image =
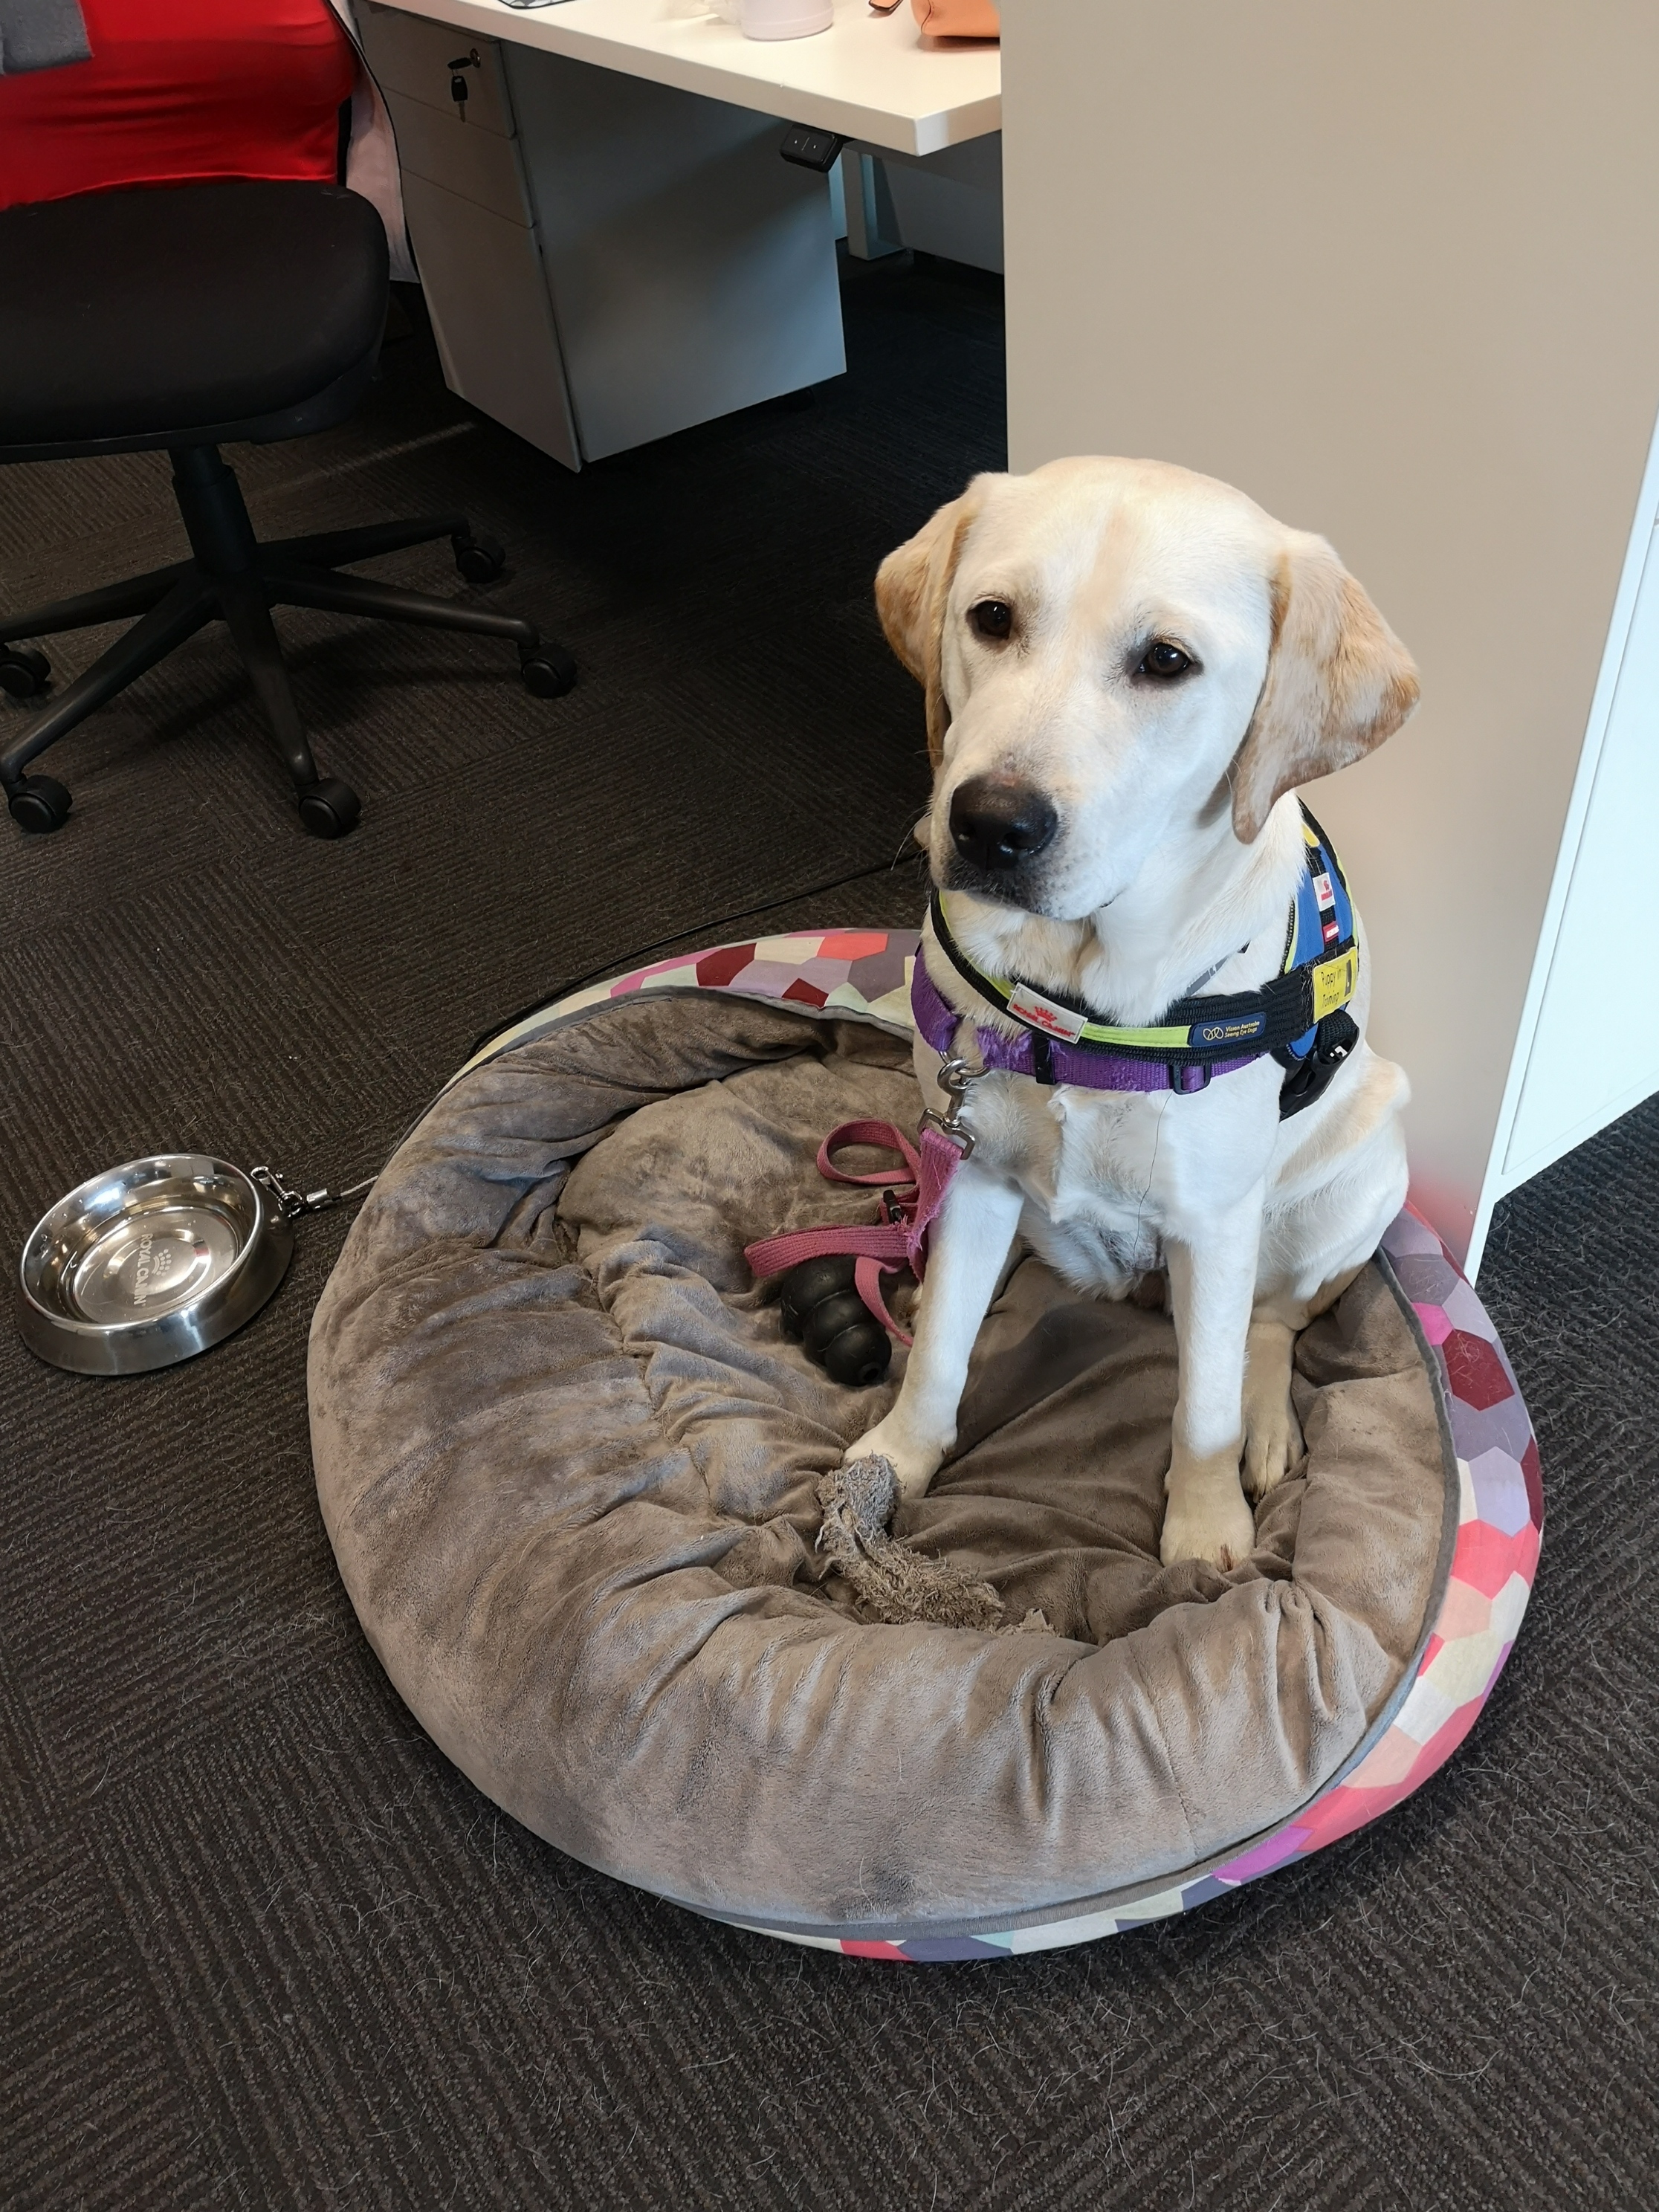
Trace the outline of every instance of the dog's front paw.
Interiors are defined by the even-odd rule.
[[[1191,1558],[1206,1561],[1224,1571],[1243,1564],[1255,1547],[1255,1515],[1244,1498],[1236,1470],[1190,1469],[1179,1471],[1172,1468],[1166,1484],[1168,1496],[1160,1544],[1160,1557],[1165,1566]]]
[[[945,1443],[930,1444],[912,1436],[889,1416],[843,1452],[843,1465],[873,1456],[884,1457],[893,1468],[900,1495],[916,1498],[925,1494],[945,1455]]]
[[[1290,1392],[1294,1337],[1289,1328],[1271,1321],[1255,1321],[1250,1328],[1242,1407],[1245,1441],[1241,1475],[1245,1496],[1256,1502],[1282,1481],[1304,1455],[1304,1444]]]
[[[1243,1492],[1251,1501],[1258,1501],[1282,1481],[1304,1455],[1304,1443],[1287,1388],[1269,1388],[1255,1396],[1247,1382],[1244,1398],[1245,1447],[1241,1473]]]

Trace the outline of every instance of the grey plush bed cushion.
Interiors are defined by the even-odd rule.
[[[1288,1816],[1350,1756],[1401,1680],[1437,1595],[1447,1473],[1436,1405],[1416,1340],[1388,1282],[1373,1268],[1300,1341],[1297,1390],[1310,1459],[1261,1509],[1255,1557],[1237,1573],[1158,1564],[1158,1530],[1175,1382],[1174,1336],[1163,1315],[1077,1299],[1032,1259],[1018,1266],[979,1338],[955,1456],[896,1529],[994,1583],[1013,1621],[1040,1607],[1054,1633],[867,1626],[814,1553],[816,1480],[887,1406],[897,1378],[865,1393],[833,1385],[781,1335],[775,1307],[750,1285],[742,1246],[781,1228],[869,1215],[869,1197],[823,1183],[813,1156],[834,1122],[872,1115],[913,1127],[919,1107],[906,1043],[877,1029],[706,994],[612,1002],[462,1079],[406,1141],[361,1212],[314,1318],[309,1373],[320,1504],[352,1601],[392,1680],[433,1738],[482,1790],[563,1851],[699,1909],[771,1926],[851,1936],[1018,1925],[1195,1865]]]

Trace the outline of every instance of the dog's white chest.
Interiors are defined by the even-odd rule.
[[[1106,1227],[1144,1218],[1148,1200],[1158,1208],[1164,1101],[1139,1094],[1098,1094],[1060,1088],[1040,1098],[1036,1107],[1054,1128],[1046,1196],[1047,1209],[1054,1221],[1093,1220]]]
[[[1163,1263],[1163,1206],[1159,1192],[1160,1115],[1156,1100],[1132,1094],[1097,1094],[1043,1088],[1016,1078],[1001,1086],[994,1144],[1026,1199],[1023,1224],[1027,1238],[1058,1272],[1080,1288],[1118,1297]]]
[[[1018,1182],[1028,1202],[1028,1234],[1038,1219],[1051,1233],[1039,1238],[1074,1279],[1143,1271],[1159,1265],[1164,1236],[1191,1237],[1194,1228],[1236,1204],[1264,1175],[1276,1129],[1279,1069],[1266,1060],[1260,1066],[1231,1073],[1195,1094],[1101,1092],[1068,1086],[1049,1089],[1022,1077],[1000,1078],[977,1086],[969,1115],[1000,1165]]]

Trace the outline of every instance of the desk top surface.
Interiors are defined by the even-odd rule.
[[[834,27],[815,36],[785,41],[749,40],[734,25],[711,16],[675,13],[676,0],[559,0],[544,8],[519,10],[493,0],[390,0],[404,12],[453,25],[462,31],[549,51],[898,151],[924,155],[1000,129],[1000,52],[995,44],[926,45],[908,4],[885,18],[871,14],[865,0],[836,0]]]

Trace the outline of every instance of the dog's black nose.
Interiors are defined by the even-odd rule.
[[[1005,777],[979,776],[964,782],[952,793],[949,825],[957,853],[973,866],[988,872],[1009,872],[1047,847],[1056,835],[1059,818],[1052,804],[1037,790]]]

